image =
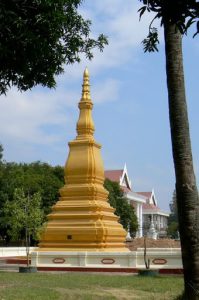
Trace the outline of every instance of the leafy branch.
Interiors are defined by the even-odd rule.
[[[153,52],[158,51],[158,44],[159,44],[157,28],[152,27],[152,24],[155,19],[160,19],[160,24],[161,26],[167,23],[175,24],[178,29],[182,35],[187,34],[188,30],[192,24],[196,23],[196,31],[193,36],[194,38],[199,32],[199,2],[196,0],[177,0],[173,1],[169,0],[140,0],[144,5],[138,10],[139,14],[139,18],[141,19],[145,12],[151,12],[155,13],[155,16],[151,22],[149,26],[149,33],[147,37],[143,41],[144,52]]]

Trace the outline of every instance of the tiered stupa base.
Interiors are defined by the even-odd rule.
[[[118,217],[114,214],[114,210],[106,200],[107,192],[102,186],[100,194],[104,196],[100,200],[99,191],[95,190],[95,194],[90,192],[92,200],[83,199],[89,196],[84,196],[82,191],[77,197],[74,193],[78,191],[79,184],[76,188],[73,187],[73,192],[69,193],[70,188],[70,184],[63,187],[60,191],[61,195],[60,199],[52,208],[52,213],[48,215],[48,221],[42,234],[42,238],[40,242],[38,251],[42,252],[51,251],[65,251],[108,252],[128,252],[129,250],[124,244],[126,233],[122,226],[118,222]],[[88,187],[87,190],[85,194],[88,194]]]

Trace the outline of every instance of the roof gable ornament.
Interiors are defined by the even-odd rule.
[[[150,201],[152,205],[153,203],[156,207],[157,205],[157,201],[155,195],[154,189],[152,189]]]
[[[131,190],[131,182],[128,175],[126,163],[125,164],[123,170],[122,176],[120,178],[120,185],[122,186],[126,186],[127,188]]]

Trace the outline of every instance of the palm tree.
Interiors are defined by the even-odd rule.
[[[185,299],[199,299],[199,240],[198,238],[199,232],[198,211],[199,201],[195,176],[194,172],[192,155],[187,108],[185,90],[183,65],[182,44],[182,36],[179,30],[174,24],[164,23],[165,49],[167,82],[168,90],[169,112],[171,135],[173,156],[176,179],[176,190],[178,211],[179,223],[179,228],[181,240],[182,258],[184,271],[185,293]]]
[[[139,0],[143,1],[144,5],[140,10],[140,16],[146,11],[152,11],[156,13],[155,18],[160,18],[164,29],[165,46],[166,68],[170,125],[173,156],[176,180],[176,190],[180,236],[181,240],[182,258],[184,273],[184,292],[183,299],[189,300],[194,300],[199,299],[199,199],[193,163],[189,127],[186,99],[183,65],[182,44],[182,36],[193,22],[199,17],[199,4],[194,0],[191,2],[186,0],[182,1],[175,0],[174,2],[167,0],[162,1],[156,0]],[[157,30],[150,24],[148,37],[143,42],[145,51],[157,51],[158,35]],[[196,30],[199,31],[199,22]]]

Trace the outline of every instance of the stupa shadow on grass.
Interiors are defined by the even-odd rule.
[[[19,266],[19,273],[36,273],[37,272],[37,268],[32,266]]]

